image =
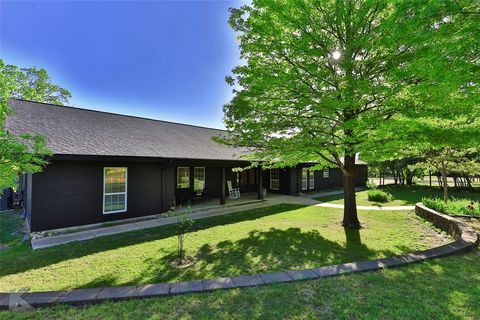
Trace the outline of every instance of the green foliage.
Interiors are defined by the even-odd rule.
[[[59,105],[65,105],[71,97],[71,93],[67,90],[57,85],[52,83],[47,71],[43,68],[39,69],[35,67],[27,68],[18,68],[18,66],[6,64],[0,58],[0,71],[5,79],[8,89],[9,97],[13,98]]]
[[[7,65],[0,59],[0,149],[0,193],[5,188],[17,186],[18,175],[24,172],[33,173],[41,171],[46,164],[46,158],[52,154],[47,147],[45,140],[42,136],[33,134],[18,136],[13,135],[5,130],[5,122],[7,115],[11,112],[8,107],[8,102],[10,98],[16,98],[41,102],[59,104],[67,103],[71,95],[68,91],[56,85],[52,84],[45,69],[30,68],[26,69],[21,69],[13,65]]]
[[[478,174],[480,171],[480,151],[475,148],[461,149],[447,147],[445,148],[432,148],[425,152],[423,160],[411,166],[412,169],[419,168],[434,172],[445,173],[447,176],[453,173],[462,175],[469,175]]]
[[[394,200],[394,199],[393,195],[385,191],[376,189],[378,190],[369,190],[368,193],[368,200],[371,201],[384,203],[385,202],[389,202]]]
[[[256,0],[251,5],[231,10],[230,25],[237,32],[244,64],[235,68],[226,81],[233,86],[234,97],[224,108],[226,127],[232,131],[225,143],[258,147],[252,158],[264,160],[278,166],[287,166],[310,160],[320,163],[320,167],[331,165],[343,168],[342,156],[359,153],[374,160],[379,154],[385,158],[394,158],[402,151],[399,146],[429,145],[433,142],[447,144],[473,142],[474,134],[480,132],[478,83],[479,73],[477,52],[480,35],[477,17],[464,11],[475,7],[468,1],[372,1],[308,0],[285,1],[266,1]],[[374,148],[382,151],[374,154]]]
[[[442,177],[444,192],[444,201],[448,203],[448,188],[447,177],[452,174],[469,175],[478,174],[480,171],[480,152],[475,148],[461,149],[448,147],[440,148],[436,147],[425,151],[423,160],[410,167],[414,169],[418,168],[428,170],[435,173],[439,173]]]
[[[373,180],[368,180],[366,184],[367,189],[369,190],[373,190],[377,189],[377,186]]]
[[[427,207],[442,213],[450,214],[455,215],[461,215],[480,216],[480,202],[473,201],[470,199],[458,199],[452,198],[447,204],[443,199],[437,198],[423,198],[422,203]]]
[[[22,135],[19,137],[9,134],[4,131],[0,131],[0,194],[4,188],[12,187],[13,188],[17,186],[18,174],[24,172],[33,173],[41,171],[47,162],[44,158],[52,154],[46,145],[45,140],[40,135]]]
[[[229,145],[254,147],[256,151],[247,158],[254,160],[261,159],[264,166],[293,166],[306,161],[318,163],[314,168],[339,167],[343,171],[345,200],[344,224],[353,228],[359,227],[353,194],[354,156],[360,154],[364,160],[394,159],[406,152],[411,154],[432,144],[447,145],[474,143],[480,135],[480,73],[478,51],[480,34],[478,16],[465,12],[476,9],[468,0],[368,0],[364,1],[324,0],[303,0],[281,1],[253,0],[252,4],[232,9],[229,23],[238,34],[242,63],[225,79],[233,88],[234,98],[224,106],[224,123],[231,133],[222,140]]]

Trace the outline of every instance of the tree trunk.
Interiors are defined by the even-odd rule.
[[[472,177],[471,177],[467,175],[465,178],[466,180],[467,186],[468,188],[473,190],[472,181]]]
[[[345,155],[344,161],[343,176],[344,202],[344,216],[342,224],[345,228],[352,229],[360,229],[361,227],[360,223],[358,219],[357,212],[355,192],[354,172],[355,166],[355,156]]]
[[[413,184],[414,172],[414,171],[407,170],[406,175],[406,184],[410,186]]]
[[[398,174],[400,185],[404,186],[405,185],[405,181],[403,172],[400,170],[398,170]]]
[[[442,170],[441,172],[442,178],[443,187],[444,195],[444,202],[447,203],[448,201],[448,190],[447,177],[446,172]]]

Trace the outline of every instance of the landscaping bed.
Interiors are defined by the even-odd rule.
[[[454,198],[445,203],[443,199],[439,198],[423,198],[422,201],[423,204],[428,207],[439,212],[451,215],[458,216],[469,216],[476,217],[480,218],[480,202],[469,199],[456,199]]]
[[[194,223],[194,229],[189,234],[185,244],[189,257],[188,264],[179,267],[174,264],[176,240],[171,226],[167,226],[106,237],[34,251],[25,243],[0,252],[0,292],[27,286],[33,291],[59,290],[79,288],[180,281],[293,269],[302,269],[340,263],[379,258],[430,248],[448,242],[446,238],[440,236],[410,212],[386,212],[363,211],[359,212],[360,219],[364,225],[364,229],[357,231],[345,231],[340,225],[342,210],[327,208],[292,205],[279,205],[227,215],[199,220]]]

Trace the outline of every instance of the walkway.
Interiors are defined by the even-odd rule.
[[[127,232],[140,230],[172,224],[175,222],[175,218],[163,216],[160,217],[136,222],[115,225],[106,227],[98,227],[90,229],[51,236],[42,238],[32,239],[31,244],[33,249],[40,249],[68,243],[74,241],[80,241],[87,240],[103,236],[112,235]],[[318,201],[303,197],[297,196],[278,195],[270,194],[267,199],[249,202],[244,204],[233,206],[215,206],[211,208],[202,208],[198,210],[193,210],[191,216],[193,220],[223,215],[285,203],[305,205],[313,205],[318,204]]]
[[[357,209],[362,210],[373,210],[394,211],[407,211],[414,210],[416,206],[412,205],[410,206],[357,206]],[[334,195],[343,194],[343,190],[336,190],[332,191],[305,195],[303,196],[311,199],[329,196]],[[336,208],[343,209],[345,205],[341,204],[336,204],[324,202],[317,200],[316,206],[332,208]],[[355,189],[357,191],[361,191],[365,189],[365,188],[360,187]]]
[[[103,236],[112,235],[127,232],[153,228],[175,223],[175,218],[163,216],[155,218],[134,222],[102,227],[102,226],[85,230],[67,233],[41,238],[31,239],[31,245],[34,250],[50,247],[67,243],[74,241],[80,241],[92,239]],[[192,212],[191,217],[194,220],[223,215],[285,203],[291,204],[308,205],[342,209],[343,205],[339,204],[323,203],[313,198],[344,193],[341,191],[330,191],[328,192],[311,194],[300,196],[293,196],[273,194],[269,194],[268,199],[247,202],[236,206],[222,206],[216,205],[209,208],[201,208]],[[357,206],[358,209],[363,210],[407,211],[414,210],[414,206],[387,206],[383,207],[377,206]]]
[[[313,199],[315,198],[324,197],[332,195],[336,195],[343,194],[343,190],[334,190],[325,192],[317,193],[309,193],[302,196]],[[356,187],[355,190],[356,192],[365,190],[365,188],[363,187]]]
[[[410,206],[357,206],[357,209],[362,210],[370,210],[389,211],[410,211],[415,209],[414,205]],[[341,204],[336,204],[321,202],[322,203],[315,204],[315,206],[324,207],[335,208],[339,208],[343,209],[345,205]]]

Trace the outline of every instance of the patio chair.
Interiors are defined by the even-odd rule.
[[[234,188],[232,187],[232,183],[231,181],[227,181],[227,185],[229,193],[229,199],[233,199],[240,198],[240,189],[238,188]]]
[[[195,194],[191,189],[185,188],[181,188],[183,189],[177,189],[175,196],[176,196],[176,203],[181,205],[189,203],[194,199],[195,195]]]

